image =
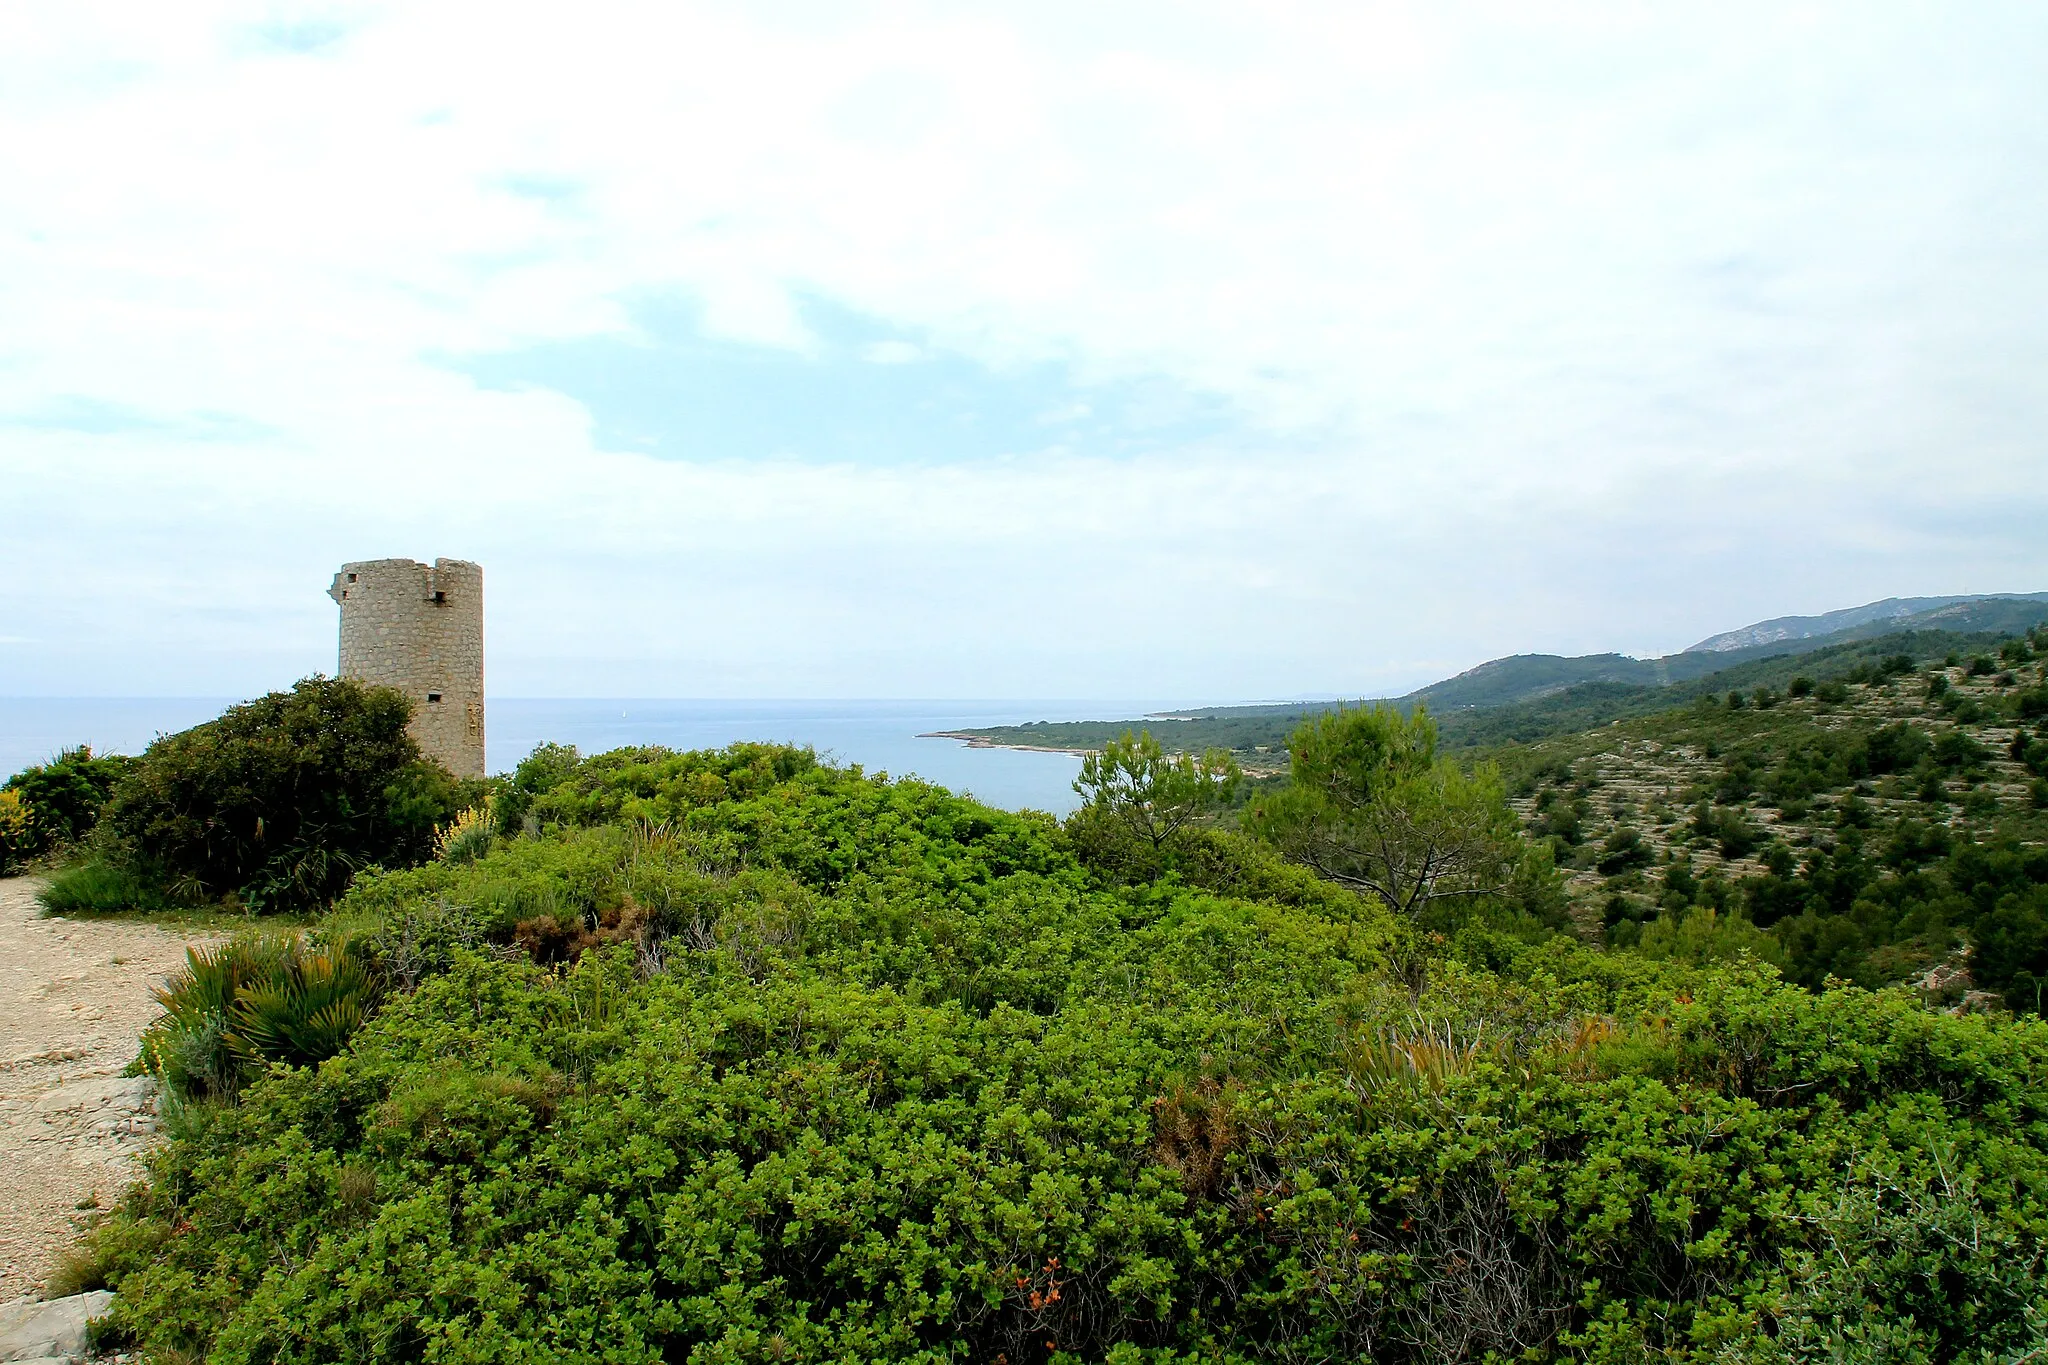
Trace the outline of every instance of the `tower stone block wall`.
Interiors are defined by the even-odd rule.
[[[429,565],[402,558],[347,563],[335,577],[328,594],[340,605],[339,676],[397,688],[410,698],[414,707],[411,731],[423,751],[459,777],[479,777],[485,774],[483,597],[481,566],[472,562],[442,558]]]

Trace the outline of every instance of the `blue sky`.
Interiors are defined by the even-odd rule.
[[[2048,176],[2048,13],[2039,6],[1488,4],[585,5],[547,13],[462,2],[262,4],[14,6],[0,20],[0,694],[249,694],[334,663],[329,574],[345,558],[462,555],[487,567],[491,686],[503,695],[1237,698],[1399,690],[1507,652],[1665,651],[1748,621],[1902,595],[2048,588]]]
[[[594,440],[603,447],[674,460],[737,459],[892,465],[933,465],[1080,451],[1111,457],[1195,448],[1236,428],[1236,414],[1223,396],[1185,389],[1165,374],[1091,381],[1064,357],[994,365],[943,348],[912,331],[814,297],[795,300],[795,315],[807,334],[803,346],[732,341],[706,334],[700,310],[687,297],[630,301],[630,332],[547,342],[493,354],[449,357],[449,366],[490,390],[556,392],[578,401],[591,415]]]

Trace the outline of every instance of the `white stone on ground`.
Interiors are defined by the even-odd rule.
[[[51,1301],[23,1300],[0,1306],[0,1362],[68,1361],[82,1359],[86,1352],[90,1324],[110,1311],[115,1295],[102,1289]]]

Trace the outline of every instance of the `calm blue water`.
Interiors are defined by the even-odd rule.
[[[492,698],[487,715],[488,765],[493,772],[507,771],[542,741],[574,744],[587,754],[631,744],[658,744],[677,749],[716,747],[741,740],[807,743],[832,760],[899,777],[913,774],[1005,809],[1034,808],[1064,815],[1078,803],[1071,788],[1080,760],[1070,755],[969,748],[953,740],[918,738],[929,731],[1025,722],[1029,720],[1133,717],[1181,702],[859,701],[739,701]],[[138,753],[158,734],[177,731],[218,715],[230,699],[158,698],[0,698],[0,774],[8,774],[83,742],[102,752]]]

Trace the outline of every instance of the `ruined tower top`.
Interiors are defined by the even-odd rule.
[[[423,752],[460,777],[479,777],[485,774],[482,568],[473,562],[439,558],[431,566],[402,558],[347,563],[335,577],[328,593],[341,606],[339,676],[397,688],[409,697],[415,707],[410,729]]]

